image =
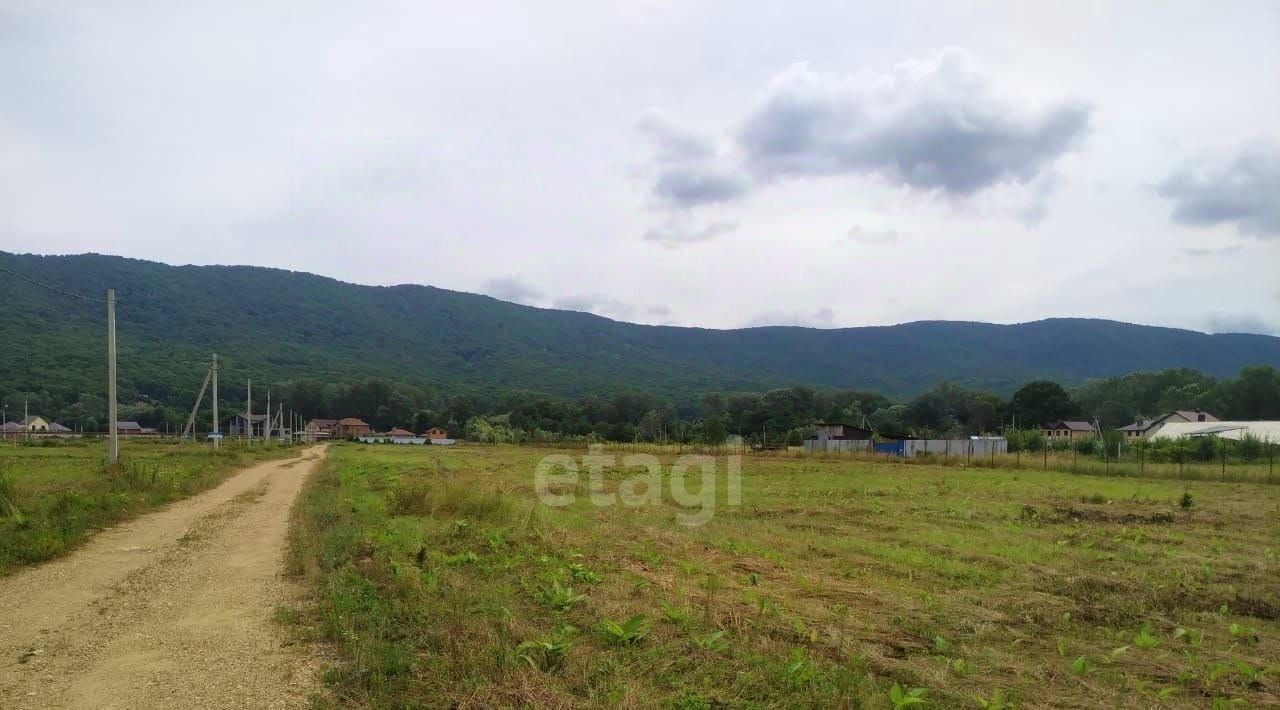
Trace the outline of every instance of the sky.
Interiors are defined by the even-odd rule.
[[[1012,323],[1051,317],[1095,317],[1216,332],[1280,333],[1280,2],[765,2],[757,0],[497,3],[99,2],[0,0],[0,250],[49,254],[98,252],[179,264],[248,264],[311,272],[365,285],[426,284],[540,306],[593,312],[619,320],[723,328],[776,324],[830,328],[938,319]]]

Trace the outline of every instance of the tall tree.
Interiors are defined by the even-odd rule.
[[[1054,420],[1079,415],[1079,406],[1062,386],[1055,382],[1044,380],[1038,380],[1027,383],[1015,393],[1011,401],[1011,409],[1018,415],[1020,422],[1025,422],[1027,426],[1039,426]]]

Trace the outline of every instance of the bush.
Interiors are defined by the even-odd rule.
[[[1246,462],[1252,462],[1263,457],[1266,445],[1261,439],[1247,433],[1236,445],[1234,448],[1239,457]]]
[[[1010,430],[1005,433],[1008,441],[1008,452],[1013,453],[1020,451],[1037,452],[1042,450],[1047,443],[1041,431],[1037,430]]]
[[[1096,437],[1090,436],[1073,441],[1071,447],[1079,454],[1087,456],[1096,454],[1099,450],[1099,443]]]

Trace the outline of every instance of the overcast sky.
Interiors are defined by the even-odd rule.
[[[307,271],[365,284],[421,283],[640,322],[725,327],[779,323],[833,327],[947,319],[1017,322],[1055,316],[1099,317],[1212,331],[1280,332],[1280,2],[987,3],[701,2],[235,3],[0,1],[0,250],[51,254],[100,252],[181,264],[251,264]]]

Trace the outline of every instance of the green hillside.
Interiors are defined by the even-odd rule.
[[[108,286],[116,288],[121,306],[119,332],[121,392],[163,400],[196,387],[211,351],[223,358],[225,382],[281,381],[305,377],[349,381],[374,375],[433,390],[489,392],[518,389],[570,396],[601,392],[642,391],[679,401],[690,401],[705,391],[757,390],[793,384],[878,391],[893,396],[913,396],[945,380],[1006,395],[1033,377],[1070,383],[1141,370],[1188,367],[1216,376],[1233,376],[1245,364],[1280,364],[1280,338],[1245,334],[1218,335],[1097,320],[1055,319],[1015,325],[956,322],[918,322],[894,326],[821,330],[787,327],[723,330],[635,325],[587,314],[534,308],[427,286],[369,287],[302,273],[252,267],[182,267],[102,255],[43,256],[0,253],[0,266],[60,289],[100,297]],[[104,377],[104,306],[53,292],[0,273],[0,391],[99,391]]]

